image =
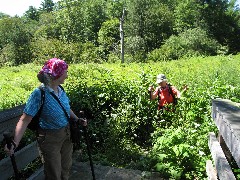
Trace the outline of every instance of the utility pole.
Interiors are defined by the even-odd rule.
[[[124,32],[123,27],[125,12],[125,8],[123,8],[123,13],[121,18],[120,19],[120,31],[121,45],[121,63],[124,63]]]

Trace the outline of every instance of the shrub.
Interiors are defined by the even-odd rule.
[[[82,44],[75,43],[71,43],[63,42],[57,39],[49,39],[42,38],[35,40],[31,45],[33,53],[34,59],[32,60],[38,64],[43,64],[46,60],[51,58],[54,57],[58,57],[58,58],[66,60],[69,63],[75,63],[80,62],[80,56],[82,51],[81,50]]]
[[[219,53],[223,54],[227,52],[227,48],[222,46],[214,39],[208,36],[206,31],[202,29],[198,28],[193,28],[195,29],[189,29],[184,32],[179,34],[178,36],[172,35],[165,43],[161,48],[153,50],[148,56],[148,60],[152,61],[167,60],[174,60],[179,59],[184,57],[205,56],[217,55]]]
[[[92,43],[91,42],[87,42],[83,44],[82,48],[82,52],[80,56],[80,62],[85,63],[102,63],[103,61],[102,57],[103,57],[102,53],[104,52],[101,50]]]
[[[131,62],[144,62],[145,58],[146,60],[146,55],[145,50],[146,52],[145,43],[144,39],[138,36],[134,36],[136,37],[130,37],[126,38],[125,51],[125,53],[129,55],[133,58]]]

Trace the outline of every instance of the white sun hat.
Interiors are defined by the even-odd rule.
[[[166,82],[167,80],[166,76],[164,74],[161,74],[157,75],[157,78],[156,83],[158,84],[164,81]]]

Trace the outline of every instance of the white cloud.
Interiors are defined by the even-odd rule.
[[[16,16],[14,15],[22,16],[29,8],[29,6],[32,6],[38,9],[43,1],[44,0],[0,0],[0,12],[7,14],[11,16]],[[57,0],[53,0],[53,2],[57,2]]]
[[[32,6],[36,8],[39,8],[41,4],[42,1],[43,3],[43,0],[0,0],[0,12],[7,14],[11,16],[16,16],[14,15],[22,16],[29,8],[29,6]],[[240,9],[240,0],[237,0],[237,3],[239,6]],[[53,2],[57,2],[59,0],[53,0]]]

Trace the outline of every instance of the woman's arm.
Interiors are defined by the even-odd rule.
[[[70,110],[70,118],[72,118],[76,120],[78,120],[79,119],[71,109]]]
[[[177,87],[171,86],[173,93],[178,99],[181,98],[182,94],[183,96],[184,94],[188,89],[187,85],[185,85],[184,84],[183,89],[180,93],[180,91],[175,88]]]
[[[21,141],[22,138],[24,133],[25,132],[28,125],[31,121],[32,120],[32,116],[28,115],[24,113],[23,113],[18,122],[15,129],[14,140],[14,141],[16,144],[16,146],[18,146],[20,141]]]
[[[11,149],[8,149],[7,144],[5,147],[5,151],[10,155],[14,153],[14,149],[18,146],[24,134],[24,132],[25,132],[28,125],[31,121],[32,120],[32,116],[26,115],[28,114],[23,113],[18,122],[15,129],[14,137],[13,141],[15,144],[15,146],[12,145]]]
[[[154,91],[154,89],[151,85],[148,90],[149,90],[150,96],[151,97],[150,100],[152,100],[156,99],[156,98],[158,95],[158,88],[160,87],[157,87]]]

